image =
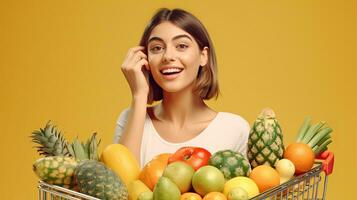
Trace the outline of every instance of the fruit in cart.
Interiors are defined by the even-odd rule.
[[[269,164],[270,166],[274,167],[276,162],[283,157],[284,148],[283,139],[283,134],[280,126],[273,110],[269,108],[265,108],[261,113],[255,121],[249,135],[248,144],[248,150],[247,155],[250,162],[252,168],[265,164]]]
[[[73,157],[78,160],[93,159],[98,161],[98,151],[97,149],[99,145],[100,141],[97,143],[96,136],[94,132],[90,139],[88,139],[86,143],[80,143],[77,137],[71,144],[68,144],[67,140],[62,136],[60,131],[58,130],[56,126],[48,122],[44,128],[36,131],[32,132],[31,136],[33,143],[40,144],[36,148],[40,155],[49,156],[69,156]]]
[[[192,192],[185,192],[187,193],[183,193],[181,196],[180,200],[202,200],[202,197],[196,193]]]
[[[230,191],[234,188],[240,187],[247,191],[249,199],[259,194],[259,189],[256,183],[251,179],[246,177],[240,176],[241,177],[236,177],[231,179],[225,183],[223,191],[223,194],[227,196]]]
[[[173,154],[169,153],[162,153],[157,155],[153,158],[151,159],[153,160],[157,160],[162,162],[167,165],[168,164],[168,160],[171,156]]]
[[[241,187],[237,187],[232,189],[231,189],[227,196],[227,200],[246,200],[250,199],[248,197],[248,192]]]
[[[207,194],[203,197],[203,200],[227,200],[226,196],[223,193],[219,192],[211,192]]]
[[[121,144],[109,144],[103,151],[101,155],[101,160],[105,165],[116,173],[125,184],[127,187],[130,182],[138,179],[140,171],[140,168],[138,163],[135,157],[130,151],[128,148]]]
[[[261,165],[259,166],[254,168],[250,174],[249,177],[250,178],[256,183],[259,189],[260,194],[261,193],[265,192],[265,191],[277,186],[280,184],[280,177],[277,171],[273,168],[267,165]]]
[[[286,159],[282,159],[277,162],[275,168],[278,173],[280,177],[280,184],[284,183],[291,179],[294,175],[295,171],[295,167],[293,163],[290,160]]]
[[[142,193],[138,196],[137,200],[153,200],[153,192],[151,191],[147,191]]]
[[[40,155],[49,156],[69,156],[69,153],[67,147],[68,143],[56,126],[54,125],[49,121],[45,126],[44,128],[40,128],[40,130],[33,131],[30,137],[31,137],[33,142],[38,144],[40,145],[36,147]]]
[[[179,200],[181,195],[179,188],[168,178],[166,177],[160,177],[157,183],[154,188],[153,195],[153,200]]]
[[[201,167],[207,165],[211,156],[211,153],[207,150],[203,148],[199,147],[183,147],[179,149],[174,153],[174,154],[169,157],[168,163],[171,163],[177,161],[181,161],[185,162],[193,167],[195,171],[199,169]]]
[[[138,200],[138,197],[144,192],[151,192],[151,191],[142,181],[138,180],[133,180],[135,181],[130,182],[127,188],[128,190],[128,194],[129,200]]]
[[[124,183],[112,170],[107,167],[102,163],[94,160],[85,160],[80,163],[76,168],[74,173],[75,179],[78,185],[79,192],[104,200],[128,200],[128,193],[127,188]]]
[[[224,176],[220,170],[215,167],[208,165],[202,167],[195,172],[192,178],[192,185],[195,191],[202,196],[203,196],[210,192],[220,192],[222,191],[224,186],[225,180]]]
[[[305,119],[299,130],[296,142],[299,143],[304,143],[311,147],[311,148],[316,156],[320,155],[323,152],[327,150],[327,146],[332,142],[331,136],[330,135],[333,130],[323,121],[321,121],[313,125],[311,123],[311,117],[305,117]]]
[[[100,139],[98,142],[96,137],[97,133],[93,133],[90,139],[87,140],[86,143],[81,142],[77,139],[79,138],[75,138],[72,143],[67,146],[67,148],[71,156],[79,160],[87,160],[87,159],[99,161],[98,152],[98,147],[100,143]]]
[[[232,151],[233,150],[222,150],[217,152],[212,155],[209,161],[209,164],[219,169],[223,174],[226,180],[228,180],[234,177],[239,176],[248,176],[251,170],[251,167],[248,160],[240,153]]]
[[[75,185],[73,177],[75,169],[76,168],[78,164],[76,160],[75,159],[71,157],[61,156],[51,156],[47,157],[41,158],[35,161],[33,165],[33,170],[35,173],[40,179],[41,180],[50,184],[53,184],[73,189]]]
[[[163,176],[168,178],[176,184],[180,190],[181,194],[182,193],[188,192],[191,188],[191,183],[192,177],[195,171],[192,166],[189,165],[182,161],[176,161],[178,162],[173,162],[169,164],[168,164],[163,173]]]
[[[164,153],[156,156],[144,166],[139,175],[139,179],[144,183],[152,190],[154,189],[154,187],[158,180],[162,175],[167,165],[168,161],[168,159],[171,154],[165,153]]]
[[[288,146],[284,153],[284,158],[288,159],[289,160],[294,164],[295,170],[295,174],[301,174],[308,171],[313,167],[315,155],[311,147],[304,143],[293,143],[289,145]]]

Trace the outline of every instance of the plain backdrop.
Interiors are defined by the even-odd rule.
[[[29,137],[32,131],[41,128],[50,120],[55,123],[69,141],[77,136],[82,140],[89,138],[93,132],[98,132],[98,137],[102,139],[100,150],[112,142],[116,120],[120,112],[130,105],[131,97],[129,88],[121,71],[120,66],[128,49],[137,44],[147,22],[157,9],[162,7],[186,9],[198,17],[206,26],[211,36],[217,53],[221,94],[218,100],[207,102],[216,110],[236,113],[247,119],[251,125],[263,108],[270,107],[274,110],[283,129],[285,145],[292,143],[305,116],[312,116],[313,122],[326,121],[334,130],[332,135],[333,143],[329,146],[336,156],[334,173],[329,177],[327,193],[329,199],[354,199],[356,172],[356,161],[354,157],[357,136],[356,127],[356,45],[356,15],[354,11],[357,5],[351,1],[143,1],[107,1],[61,0],[7,1],[1,0],[0,5],[0,107],[1,199],[37,199],[37,189],[38,179],[32,171],[32,163],[40,157],[34,149]]]

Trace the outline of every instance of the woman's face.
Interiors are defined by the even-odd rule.
[[[152,76],[158,85],[166,92],[177,92],[190,87],[192,88],[197,77],[199,67],[207,64],[207,48],[205,48],[201,51],[196,41],[190,34],[169,22],[163,22],[153,29],[149,38],[148,47],[148,60]]]

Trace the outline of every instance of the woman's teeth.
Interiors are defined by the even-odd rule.
[[[169,68],[167,69],[161,70],[161,73],[164,74],[169,74],[178,73],[182,71],[182,69],[176,68]]]

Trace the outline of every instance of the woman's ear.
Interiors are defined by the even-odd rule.
[[[201,55],[200,66],[202,66],[202,67],[206,65],[208,62],[208,51],[209,51],[208,47],[204,47],[202,51],[201,50]]]

